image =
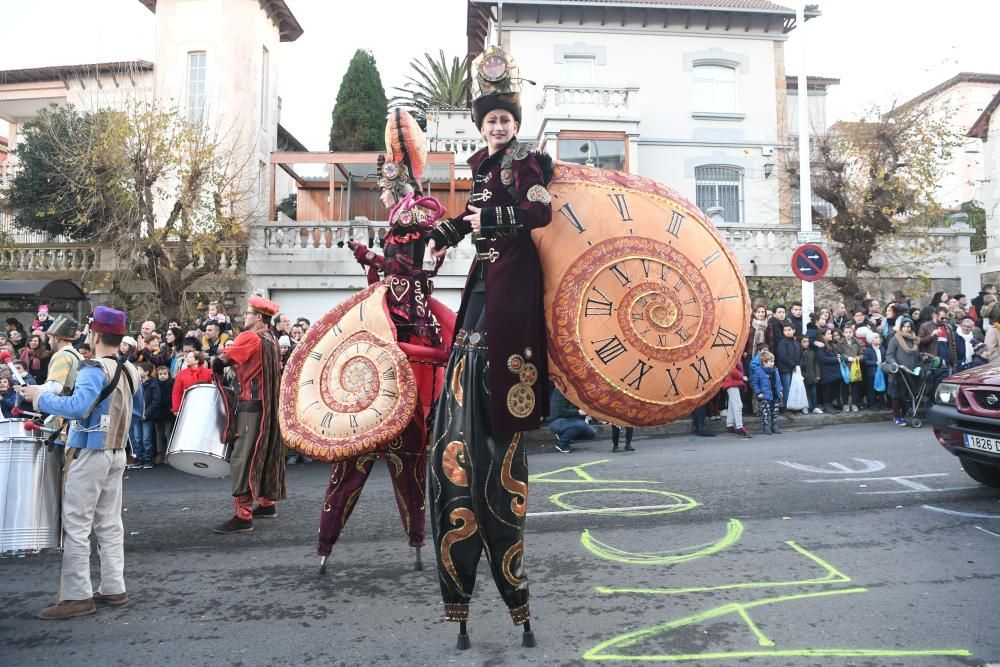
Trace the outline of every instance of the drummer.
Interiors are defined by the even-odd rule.
[[[124,533],[122,519],[122,478],[126,463],[125,446],[131,419],[142,412],[142,395],[137,372],[131,363],[117,359],[117,350],[126,331],[126,313],[99,305],[94,311],[88,341],[95,351],[95,359],[81,362],[72,393],[63,397],[44,386],[28,386],[21,389],[24,397],[36,410],[73,420],[68,434],[62,503],[63,555],[57,604],[43,609],[37,616],[46,620],[67,618],[95,613],[97,604],[121,605],[128,601],[124,579]],[[95,594],[90,575],[90,532],[95,534],[99,546],[102,580]]]
[[[75,383],[79,366],[83,358],[71,344],[76,340],[79,325],[75,319],[62,313],[52,323],[47,333],[53,353],[48,368],[47,380],[42,386],[45,390],[62,395],[71,395]]]
[[[235,365],[240,388],[236,418],[237,436],[230,460],[235,513],[231,519],[214,527],[216,533],[225,534],[252,531],[252,518],[273,518],[277,516],[275,501],[285,499],[285,459],[277,415],[281,370],[278,344],[270,328],[271,321],[280,309],[276,303],[255,295],[250,298],[244,318],[244,331],[235,339],[235,343],[212,361],[213,373],[222,375],[228,366]]]

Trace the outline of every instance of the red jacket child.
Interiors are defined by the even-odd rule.
[[[179,412],[183,395],[187,388],[197,384],[211,382],[212,378],[212,372],[208,367],[202,366],[184,368],[178,374],[174,383],[172,397],[172,411],[175,415]]]
[[[727,389],[735,387],[741,389],[745,387],[743,367],[741,362],[737,362],[736,366],[734,367],[725,380],[722,385],[723,389]]]

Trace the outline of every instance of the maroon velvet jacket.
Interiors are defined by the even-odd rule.
[[[469,203],[481,209],[482,230],[477,242],[479,253],[496,251],[495,261],[475,259],[470,270],[457,322],[463,321],[473,277],[482,263],[485,267],[487,333],[492,401],[492,422],[495,433],[510,433],[538,429],[541,417],[548,412],[548,386],[546,329],[544,313],[542,267],[529,231],[549,224],[551,217],[550,197],[544,185],[544,176],[537,157],[514,140],[491,157],[484,147],[467,160],[475,177]],[[517,417],[508,410],[507,397],[509,389],[522,381],[520,374],[509,369],[517,366],[517,356],[525,364],[533,364],[537,370],[537,377],[531,386],[535,399],[534,409],[527,416]],[[438,224],[431,236],[438,247],[456,245],[472,228],[463,218],[469,212],[463,211],[461,215]]]

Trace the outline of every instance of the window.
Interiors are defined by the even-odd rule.
[[[698,207],[710,217],[717,213],[721,214],[724,221],[734,223],[741,222],[742,198],[742,170],[738,167],[715,165],[695,167],[696,189],[696,202]],[[721,208],[721,211],[711,210]]]
[[[716,65],[699,65],[694,67],[694,112],[725,113],[737,113],[736,86],[736,72],[735,68]]]
[[[572,85],[588,85],[593,83],[594,75],[594,63],[595,59],[591,56],[564,56],[564,79],[567,84]]]
[[[269,85],[269,54],[268,50],[265,46],[262,50],[261,90],[260,98],[261,114],[261,125],[266,128],[268,115],[269,97],[268,93]]]
[[[811,200],[811,205],[814,211],[819,213],[820,216],[826,219],[834,218],[835,212],[832,205],[819,197],[813,192]],[[793,224],[800,225],[801,221],[801,201],[799,188],[792,188],[791,216]]]
[[[192,122],[200,122],[204,112],[206,97],[206,52],[188,52],[187,109],[187,119]]]
[[[596,132],[561,132],[558,138],[558,159],[567,162],[620,171],[628,171],[628,160],[627,145],[624,134],[620,133]]]

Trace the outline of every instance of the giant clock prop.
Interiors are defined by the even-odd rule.
[[[735,256],[713,225],[696,206],[671,189],[643,177],[584,166],[556,163],[554,177],[548,188],[552,197],[552,223],[531,233],[543,263],[551,377],[564,394],[587,413],[617,424],[641,426],[661,424],[685,416],[711,398],[739,359],[747,339],[750,308],[745,282]]]
[[[395,330],[385,306],[386,285],[379,281],[342,303],[323,316],[294,350],[287,363],[282,379],[279,418],[281,433],[289,447],[307,456],[330,462],[341,460],[373,451],[402,433],[413,416],[417,401],[417,388],[412,370],[405,354],[395,342]]]

